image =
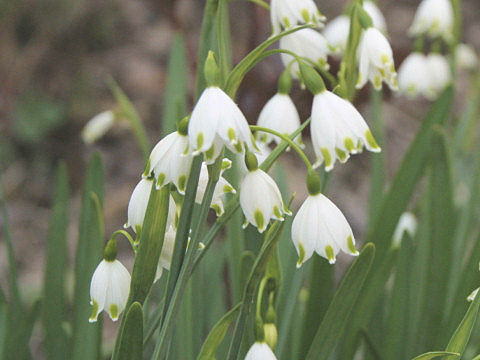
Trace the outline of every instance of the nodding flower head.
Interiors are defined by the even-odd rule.
[[[313,0],[272,0],[270,7],[270,14],[273,33],[276,34],[280,33],[282,29],[286,29],[301,24],[312,24],[318,27],[323,27],[323,23],[326,19],[318,9]]]
[[[245,360],[277,360],[276,356],[275,355],[269,346],[266,342],[262,342],[256,341],[250,348],[246,355]]]
[[[450,0],[423,0],[420,4],[417,10],[412,24],[409,30],[409,34],[412,36],[420,36],[424,34],[433,38],[441,37],[448,42],[452,40],[454,20],[454,15],[452,5]]]

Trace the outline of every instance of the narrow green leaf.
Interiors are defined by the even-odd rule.
[[[303,328],[300,345],[299,359],[303,359],[309,350],[316,333],[329,306],[333,298],[335,285],[334,282],[334,271],[335,267],[330,265],[326,260],[315,254],[312,258],[312,265],[310,275],[309,293],[303,323]]]
[[[164,106],[162,118],[162,131],[164,135],[171,133],[176,129],[176,122],[180,120],[186,113],[186,109],[187,91],[186,87],[187,79],[187,68],[185,42],[184,37],[180,34],[176,34],[173,40],[172,49],[171,47],[167,76],[167,82],[164,94]]]
[[[305,359],[308,360],[317,360],[328,359],[330,355],[334,350],[337,343],[344,335],[348,318],[362,288],[362,286],[375,256],[375,246],[372,244],[367,244],[363,249],[346,274],[341,283],[325,315],[315,336]]]
[[[67,336],[64,329],[64,324],[67,320],[66,315],[65,284],[65,276],[67,265],[67,236],[69,204],[69,191],[67,170],[64,163],[60,163],[57,172],[57,177],[47,241],[45,273],[44,277],[43,314],[43,323],[45,331],[44,345],[49,359],[66,359],[68,352]]]
[[[428,299],[423,310],[422,321],[425,325],[423,337],[426,348],[437,348],[443,345],[450,335],[444,331],[434,331],[442,328],[442,321],[446,304],[447,282],[449,278],[452,261],[453,245],[452,240],[455,224],[455,215],[453,205],[453,192],[450,161],[446,140],[440,129],[435,129],[431,147],[432,157],[432,168],[430,180],[432,193],[430,210],[431,232],[429,255],[429,268],[426,292],[428,295]]]
[[[477,295],[469,307],[464,317],[451,338],[445,350],[458,353],[462,356],[468,343],[471,334],[474,328],[478,315],[480,304],[480,296]]]
[[[26,315],[25,332],[24,336],[25,338],[25,342],[28,344],[32,335],[34,327],[36,324],[38,319],[40,318],[42,309],[42,301],[41,299],[37,299],[33,304],[30,309],[27,313]]]
[[[213,328],[205,341],[197,358],[197,360],[211,360],[215,359],[215,353],[219,345],[223,340],[229,328],[231,323],[235,320],[238,314],[240,309],[241,303],[236,305],[236,306],[223,316]]]
[[[413,360],[428,360],[436,358],[442,356],[449,356],[449,358],[453,359],[461,357],[459,353],[443,351],[434,351],[432,352],[425,353],[414,358]]]
[[[139,145],[144,157],[145,161],[148,159],[151,148],[151,145],[145,129],[141,119],[136,109],[133,104],[127,96],[119,86],[113,79],[109,79],[108,83],[115,98],[120,108],[120,115],[128,121],[134,133],[136,139]]]
[[[103,233],[99,215],[92,199],[93,193],[102,204],[104,179],[103,170],[103,163],[98,153],[91,158],[87,171],[82,197],[82,202],[79,226],[79,234],[77,242],[74,275],[73,322],[71,357],[72,360],[96,359],[100,351],[101,322],[91,324],[87,321],[91,312],[89,291],[91,278],[96,267],[102,258]]]
[[[121,336],[118,360],[142,360],[143,352],[143,318],[142,305],[138,302],[134,302],[129,308],[124,321],[125,324]]]
[[[217,37],[218,41],[219,61],[219,65],[221,76],[222,82],[224,82],[229,72],[231,65],[231,52],[229,18],[228,4],[227,0],[218,0],[217,17],[216,19],[217,23]]]

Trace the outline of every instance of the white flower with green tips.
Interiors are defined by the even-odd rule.
[[[337,159],[343,163],[347,161],[351,154],[356,154],[362,152],[364,145],[369,151],[376,152],[381,151],[363,117],[350,102],[327,90],[324,90],[314,96],[312,108],[312,118],[310,127],[312,141],[316,157],[315,168],[324,163],[327,171],[332,170]]]
[[[133,190],[128,207],[128,220],[124,227],[126,228],[130,227],[138,234],[142,227],[152,187],[154,180],[147,178],[142,178]],[[176,208],[174,200],[170,195],[169,208],[167,222],[167,226],[172,225],[176,226]]]
[[[382,33],[386,34],[387,30],[386,22],[384,17],[382,13],[378,7],[374,2],[370,0],[367,0],[363,2],[363,8],[366,12],[371,18],[374,27],[381,31]]]
[[[467,44],[462,43],[456,46],[455,55],[456,67],[463,70],[464,69],[473,71],[478,69],[479,63],[479,59],[477,54],[475,50],[472,46]]]
[[[226,194],[234,194],[237,192],[230,183],[222,176],[223,172],[231,166],[231,161],[227,159],[223,160],[221,175],[215,187],[210,207],[216,212],[217,216],[223,215],[224,209],[224,198]],[[206,163],[202,163],[198,186],[196,196],[195,202],[201,205],[205,193],[209,177],[208,170]]]
[[[125,308],[130,290],[130,282],[131,278],[129,272],[120,261],[116,260],[117,248],[115,240],[110,240],[105,250],[104,258],[97,267],[94,272],[91,280],[90,289],[90,295],[91,299],[90,303],[93,307],[89,322],[96,322],[99,314],[103,310],[107,312],[112,320],[116,321]]]
[[[315,25],[318,27],[323,27],[323,23],[326,19],[318,9],[314,1],[312,0],[272,0],[270,4],[270,14],[273,33],[276,34],[280,33],[282,29],[287,29],[297,25],[306,23]]]
[[[439,95],[452,81],[452,75],[449,63],[445,56],[435,53],[431,53],[426,58],[429,77],[427,92],[427,97],[432,100],[436,99]]]
[[[415,98],[419,95],[427,95],[429,80],[429,70],[426,56],[422,53],[414,52],[409,55],[402,63],[398,71],[398,79],[399,89],[401,93],[411,98]]]
[[[155,282],[160,278],[162,274],[164,269],[169,271],[172,259],[174,248],[175,243],[176,231],[173,226],[169,226],[165,234],[164,240],[159,260],[155,277]]]
[[[256,227],[260,233],[263,233],[267,227],[271,219],[283,221],[285,214],[290,215],[290,211],[284,205],[280,191],[274,180],[265,172],[258,168],[257,160],[252,153],[248,153],[247,156],[247,166],[250,170],[243,180],[240,186],[240,204],[246,219],[244,226],[245,228],[249,223]]]
[[[267,158],[271,153],[271,150],[268,145],[267,145],[263,142],[259,142],[257,143],[258,149],[254,154],[257,158],[258,164],[262,164]],[[249,173],[249,172],[245,164],[244,158],[245,157],[241,155],[237,155],[238,162],[241,178],[242,178]]]
[[[332,264],[336,262],[336,257],[340,250],[346,253],[355,256],[359,254],[355,247],[355,240],[350,226],[342,213],[335,204],[322,194],[319,193],[314,195],[310,195],[304,202],[295,216],[292,225],[292,240],[299,256],[297,267],[299,267],[312,256],[314,252],[325,258]]]
[[[395,69],[392,49],[386,37],[377,29],[373,27],[369,27],[362,35],[359,45],[357,54],[359,65],[359,70],[358,81],[356,87],[358,89],[362,88],[369,80],[377,90],[382,89],[382,82],[387,83],[392,90],[398,90],[397,75]]]
[[[350,29],[350,16],[342,15],[335,18],[326,24],[323,34],[327,41],[329,45],[332,52],[335,53],[343,54],[345,51]]]
[[[250,348],[246,355],[245,360],[277,360],[276,356],[266,342],[262,341],[263,342],[256,341]]]
[[[329,65],[327,61],[327,56],[331,53],[331,49],[325,37],[320,33],[312,29],[306,28],[287,35],[281,38],[279,44],[280,49],[291,51],[298,56],[309,60],[327,70],[329,69]],[[298,79],[299,71],[299,67],[293,56],[289,54],[281,53],[281,59],[285,66],[290,66],[292,76]]]
[[[450,0],[423,0],[420,4],[417,10],[412,24],[409,30],[409,34],[412,36],[416,36],[427,35],[433,38],[440,37],[447,41],[452,40],[454,21],[454,14],[451,2]]]
[[[405,233],[409,235],[412,239],[414,237],[417,230],[417,220],[414,214],[409,212],[404,212],[401,216],[397,224],[393,237],[393,243],[398,246],[401,242]]]
[[[115,122],[115,115],[113,111],[108,110],[100,113],[95,116],[90,120],[87,123],[83,129],[81,135],[83,141],[87,144],[92,144],[100,138],[103,137],[114,124]]]
[[[192,160],[192,156],[189,150],[189,141],[188,136],[183,135],[176,131],[168,135],[158,142],[151,153],[148,164],[148,168],[144,176],[149,176],[152,172],[156,180],[156,184],[157,188],[172,183],[176,186],[180,194],[184,194],[186,183],[190,169]]]
[[[232,152],[239,153],[243,153],[245,146],[251,149],[254,149],[253,139],[246,118],[238,107],[229,96],[218,87],[214,86],[210,86],[204,90],[193,110],[190,120],[188,130],[188,134],[194,154],[204,152],[207,164],[213,163],[225,144]]]

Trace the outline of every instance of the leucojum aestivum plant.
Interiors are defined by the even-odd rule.
[[[57,191],[48,246],[43,305],[46,355],[53,359],[197,359],[266,359],[480,359],[480,333],[474,328],[480,305],[478,264],[479,260],[480,149],[477,142],[480,97],[479,62],[473,47],[462,43],[461,0],[421,0],[408,32],[415,50],[402,61],[397,74],[386,22],[378,6],[371,0],[353,0],[347,4],[344,14],[328,22],[313,0],[249,0],[270,13],[272,35],[231,67],[229,16],[229,0],[206,0],[201,32],[194,105],[187,109],[185,88],[166,87],[164,135],[152,149],[136,109],[119,87],[109,80],[119,106],[93,117],[81,134],[86,144],[95,142],[120,120],[128,123],[146,159],[139,166],[139,180],[131,195],[124,228],[114,232],[103,247],[103,171],[99,155],[93,157],[86,178],[74,275],[73,318],[68,320],[61,276],[55,286],[51,279],[62,274],[58,266],[64,246],[68,188],[64,166],[59,167]],[[368,210],[368,227],[364,241],[357,243],[348,219],[326,192],[332,172],[364,151],[371,153],[371,185]],[[429,101],[433,103],[388,187],[385,180],[385,149],[390,149],[384,135],[383,84],[406,101]],[[273,95],[260,112],[256,125],[250,125],[234,98],[247,73],[270,56],[280,56],[284,66]],[[2,344],[2,358],[10,359],[20,345],[28,344],[29,332],[16,325],[28,322],[17,293],[17,300],[6,316],[7,341]],[[293,195],[285,184],[285,170],[277,160],[287,150],[303,162],[306,195],[298,209],[292,205]],[[185,81],[183,42],[177,37],[170,62],[169,83]],[[457,74],[469,74],[471,87],[459,116],[451,112]],[[309,118],[302,120],[290,95],[293,86],[314,95]],[[103,313],[119,324],[115,343],[101,343]],[[364,117],[354,103],[359,90],[368,87],[371,94],[370,117]],[[126,238],[134,260],[131,272],[117,258],[117,243]],[[334,281],[338,255],[353,261],[339,282]],[[336,74],[329,65],[332,60],[339,64]]]

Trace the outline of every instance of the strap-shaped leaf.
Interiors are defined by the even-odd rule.
[[[124,322],[125,324],[121,336],[118,360],[142,360],[143,348],[143,318],[142,305],[138,302],[134,302],[128,310]]]
[[[331,303],[315,336],[309,351],[305,360],[326,360],[334,350],[338,340],[342,338],[346,329],[346,324],[355,303],[362,288],[363,283],[369,271],[375,255],[375,246],[372,244],[367,244],[363,249],[358,257],[354,262],[343,279]]]
[[[212,329],[204,343],[196,360],[210,360],[215,359],[215,353],[218,347],[223,340],[225,336],[227,331],[231,324],[236,318],[240,309],[241,302],[239,303],[221,318],[218,322]]]
[[[443,356],[449,356],[450,359],[456,359],[460,357],[459,353],[443,351],[432,351],[434,352],[430,352],[422,354],[414,358],[413,360],[428,360]]]

